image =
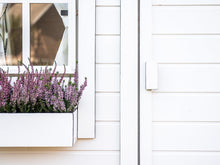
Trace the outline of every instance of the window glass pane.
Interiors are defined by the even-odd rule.
[[[0,3],[0,64],[1,66],[6,65],[17,65],[18,61],[22,61],[22,4],[14,3]]]
[[[53,65],[55,61],[60,65],[67,64],[68,52],[68,4],[64,3],[46,3],[48,4],[42,3],[32,3],[30,7],[31,11],[31,21],[30,19],[31,27],[31,60],[32,64],[37,65]]]

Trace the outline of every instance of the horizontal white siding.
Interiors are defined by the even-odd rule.
[[[120,63],[120,36],[105,36],[101,35],[103,36],[97,36],[96,39],[96,63]]]
[[[80,152],[82,151],[64,152],[53,152],[55,151],[47,152],[41,152],[43,151],[35,152],[17,152],[11,151],[9,152],[0,152],[0,161],[2,165],[14,165],[12,164],[21,165],[71,165],[75,164],[84,165],[95,165],[99,164],[112,165],[118,164],[119,160],[119,152],[115,152],[109,151],[105,152],[101,151],[86,151]]]
[[[120,109],[119,111],[120,105],[120,94],[118,93],[97,93],[96,96],[96,120],[99,121],[119,121],[120,113]]]
[[[118,64],[97,64],[96,67],[96,82],[97,80],[96,87],[96,91],[99,92],[119,92],[119,85],[120,69],[120,65]]]
[[[120,0],[97,0],[96,3],[97,3],[96,14],[97,23],[100,22],[99,26],[96,27],[96,120],[101,123],[105,122],[106,124],[109,123],[109,126],[113,126],[112,128],[112,132],[105,132],[105,130],[100,131],[101,137],[106,133],[105,138],[103,138],[98,141],[100,144],[96,145],[102,150],[114,151],[115,157],[110,161],[115,163],[111,165],[119,165],[120,162],[119,157],[119,151],[120,133],[119,129],[120,125],[119,123],[120,109]],[[100,147],[103,145],[105,146],[107,143],[108,147]],[[107,164],[108,159],[106,159]]]
[[[97,26],[96,29],[96,33],[99,35],[107,34],[108,35],[119,35],[120,33],[120,7],[97,7],[96,12],[96,16],[97,22],[104,22]],[[104,23],[107,22],[109,23]]]
[[[119,86],[120,82],[120,70],[119,72],[120,64],[120,0],[98,0],[96,8],[96,34],[97,32],[96,41],[96,139],[78,140],[75,146],[71,148],[0,148],[0,164],[9,165],[15,164],[18,165],[58,165],[62,164],[69,165],[104,165],[102,164],[111,165],[119,165],[120,160],[119,159],[120,154],[119,143],[120,142],[119,131],[120,124],[119,120],[120,112],[119,106],[120,92]]]
[[[119,122],[109,122],[105,121],[107,122],[97,122],[96,125],[96,139],[92,140],[79,140],[75,145],[73,148],[73,150],[104,150],[102,151],[109,150],[115,150],[115,151],[119,150]]]
[[[120,6],[120,0],[96,0],[96,5],[99,6]]]

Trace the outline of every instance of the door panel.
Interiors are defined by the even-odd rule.
[[[220,7],[215,3],[218,1],[200,1],[197,3],[193,1],[184,2],[180,0],[175,1],[169,0],[154,0],[150,2],[146,0],[141,0],[140,47],[140,159],[141,165],[215,165],[220,164],[219,154],[220,150],[219,134],[220,124],[220,40],[219,36],[220,32],[220,22],[218,21],[220,17]],[[156,61],[158,64],[158,89],[146,90],[143,82],[152,78],[148,74],[145,76],[144,62]],[[150,71],[148,67],[147,73],[155,71]]]

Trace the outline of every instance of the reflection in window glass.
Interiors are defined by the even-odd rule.
[[[67,64],[68,48],[68,29],[67,31],[68,25],[68,4],[58,3],[59,4],[47,3],[49,4],[41,3],[35,3],[30,5],[31,11],[31,22],[30,20],[31,26],[31,63],[35,65],[53,65],[55,61],[60,65]]]
[[[13,3],[0,3],[0,65],[17,65],[19,60],[20,62],[22,58],[22,6],[21,4]]]

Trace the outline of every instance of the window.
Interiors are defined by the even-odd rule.
[[[1,57],[0,65],[4,66],[5,65],[17,65],[17,61],[21,61],[22,59],[22,5],[20,4],[9,4],[3,3],[1,4],[0,5],[0,12],[1,10],[0,17],[0,59]]]
[[[80,78],[79,81],[83,81],[86,76],[88,80],[88,85],[81,101],[80,110],[78,114],[78,138],[95,138],[95,22],[95,0],[17,0],[2,0],[0,3],[0,68],[7,70],[9,67],[9,72],[13,74],[18,72],[17,61],[21,61],[28,66],[29,60],[33,63],[35,68],[39,69],[47,64],[53,66],[55,60],[58,65],[57,70],[62,73],[63,69],[63,64],[66,64],[66,73],[73,73],[75,68],[76,56],[76,40],[77,38],[77,57],[79,61],[78,65]],[[78,29],[76,38],[76,1],[79,13],[77,23]]]
[[[65,65],[68,73],[73,73],[75,68],[76,56],[76,29],[75,0],[20,0],[13,4],[11,0],[9,3],[0,3],[0,65],[3,69],[9,68],[10,73],[16,73],[18,61],[22,62],[27,65],[31,63],[37,68],[42,67],[46,65],[53,66],[56,62],[58,66],[57,68],[61,73],[63,70],[63,65]]]

